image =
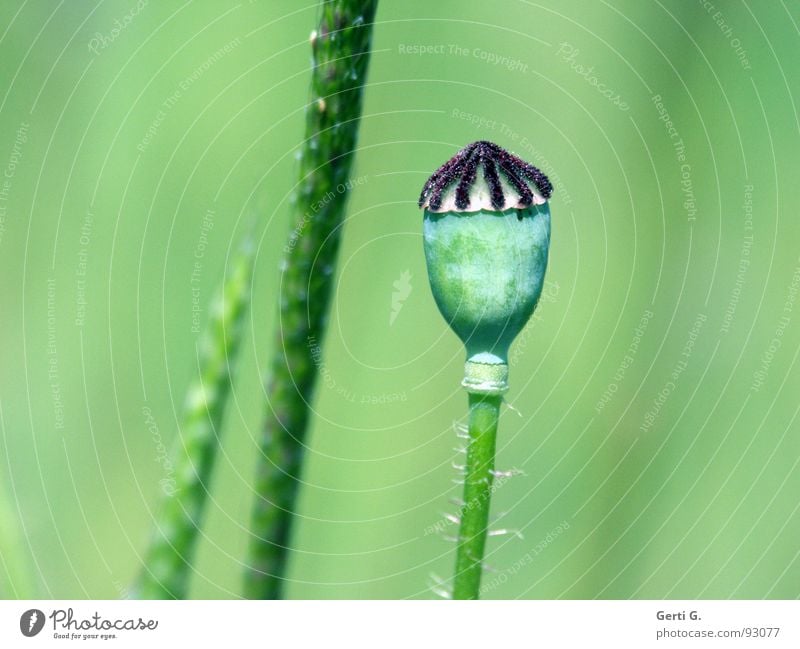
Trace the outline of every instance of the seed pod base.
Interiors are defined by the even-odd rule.
[[[547,265],[550,236],[550,215],[548,202],[520,209],[434,212],[425,208],[423,229],[424,247],[430,284],[438,309],[466,347],[467,357],[463,386],[470,392],[482,394],[503,394],[508,388],[508,353],[511,343],[529,320],[541,295]]]

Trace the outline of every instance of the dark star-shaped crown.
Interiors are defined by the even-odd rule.
[[[551,197],[553,188],[546,175],[537,168],[489,141],[477,141],[465,147],[433,173],[424,186],[419,199],[419,206],[432,212],[459,211],[471,212],[486,209],[501,211],[512,208],[522,209],[534,204],[541,204]]]

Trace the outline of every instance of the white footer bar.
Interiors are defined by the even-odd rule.
[[[137,601],[0,601],[0,647],[94,646],[163,648],[220,646],[224,649],[243,649],[253,647],[300,647],[335,646],[415,649],[433,647],[504,649],[553,646],[620,647],[721,646],[800,648],[800,604],[796,601],[497,601],[468,602],[426,601],[322,601],[290,602],[220,601],[159,602]]]

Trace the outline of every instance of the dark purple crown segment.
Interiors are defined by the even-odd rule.
[[[455,194],[455,207],[460,210],[465,210],[470,205],[470,193],[478,177],[478,168],[482,167],[483,177],[489,190],[491,204],[494,209],[501,210],[506,203],[506,197],[500,175],[504,177],[507,182],[519,195],[519,207],[529,207],[535,198],[528,184],[532,183],[546,201],[552,194],[553,188],[546,175],[537,168],[490,141],[477,141],[463,148],[433,173],[423,187],[418,203],[421,208],[427,205],[433,211],[440,210],[445,192],[456,183]]]

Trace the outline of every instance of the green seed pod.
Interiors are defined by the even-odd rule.
[[[431,289],[440,311],[450,326],[466,346],[467,356],[463,385],[470,393],[502,395],[508,388],[508,351],[512,342],[529,320],[541,295],[547,263],[550,238],[550,214],[547,200],[552,192],[552,185],[541,171],[491,142],[480,141],[465,147],[433,174],[424,187],[418,204],[424,209],[424,246]]]

